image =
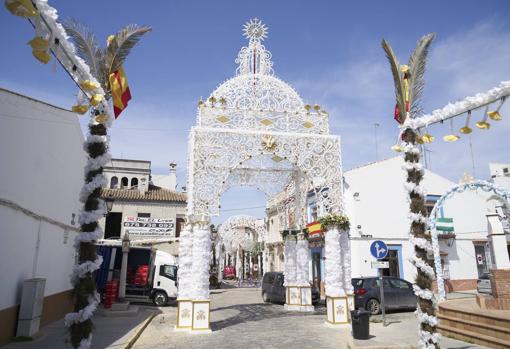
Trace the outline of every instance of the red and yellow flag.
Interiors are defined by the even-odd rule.
[[[118,70],[110,74],[109,79],[114,108],[114,113],[116,119],[120,114],[127,106],[128,102],[131,98],[130,90],[127,81],[125,73],[121,65]]]

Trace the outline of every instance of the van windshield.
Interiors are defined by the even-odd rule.
[[[161,265],[160,268],[160,275],[171,279],[175,281],[177,278],[177,267],[173,265]]]

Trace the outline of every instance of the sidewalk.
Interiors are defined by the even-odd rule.
[[[140,311],[134,316],[108,316],[108,317],[97,315],[93,316],[93,321],[95,328],[93,334],[92,349],[97,349],[112,348],[119,349],[124,348],[133,342],[146,323],[160,311],[156,307],[140,306]],[[68,343],[66,343],[67,329],[64,325],[63,318],[42,328],[34,340],[25,342],[12,342],[1,349],[68,349],[73,347]]]

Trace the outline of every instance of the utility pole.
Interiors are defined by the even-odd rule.
[[[374,123],[374,127],[375,141],[375,149],[376,161],[378,161],[378,134],[377,130],[380,125],[379,123]]]

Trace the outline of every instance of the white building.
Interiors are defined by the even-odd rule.
[[[112,208],[106,218],[100,220],[100,224],[104,229],[104,238],[122,238],[124,231],[124,226],[129,217],[153,219],[164,219],[173,225],[171,233],[165,233],[164,238],[179,237],[186,211],[186,193],[175,191],[176,183],[176,163],[170,163],[169,175],[151,175],[151,162],[143,160],[117,159],[112,159],[111,163],[105,167],[104,172],[110,187],[102,190],[101,197],[106,200],[113,200]],[[175,256],[178,256],[178,243],[167,243],[154,246]],[[154,239],[158,236],[150,236]],[[130,238],[137,238],[135,235]]]
[[[82,149],[83,137],[77,115],[70,111],[0,88],[0,164],[0,231],[2,235],[0,247],[0,345],[7,343],[15,334],[23,281],[32,278],[46,278],[42,313],[40,324],[44,325],[63,317],[65,313],[72,311],[70,276],[76,255],[72,244],[78,228],[78,213],[81,207],[78,198],[83,182],[83,170],[85,163],[85,154]]]
[[[383,240],[388,244],[389,252],[387,259],[391,267],[385,270],[385,274],[399,277],[412,282],[417,270],[409,261],[413,253],[411,245],[408,240],[409,229],[407,192],[404,187],[406,173],[402,168],[403,160],[400,156],[354,168],[344,173],[345,188],[344,197],[347,214],[351,222],[352,277],[377,276],[377,270],[371,268],[371,263],[374,259],[370,254],[370,244],[375,240]],[[440,248],[446,279],[446,291],[476,289],[476,279],[493,265],[487,237],[487,213],[492,207],[487,201],[489,194],[467,191],[446,201],[443,208],[439,213],[440,217],[453,219],[453,233],[440,235]],[[426,205],[429,213],[439,198],[456,184],[426,169],[423,184],[427,192]],[[323,263],[324,251],[321,236],[317,239],[312,239],[310,248],[311,258],[311,274],[314,281],[320,284],[324,278]],[[268,220],[271,239],[267,255],[271,257],[271,247],[282,243],[275,232],[279,229],[278,212],[271,206],[268,210]],[[308,200],[308,223],[314,222],[318,217],[314,199],[312,195]],[[283,258],[283,251],[273,249],[273,259]],[[275,270],[283,270],[283,265],[275,265]],[[267,264],[271,268],[271,259]]]

